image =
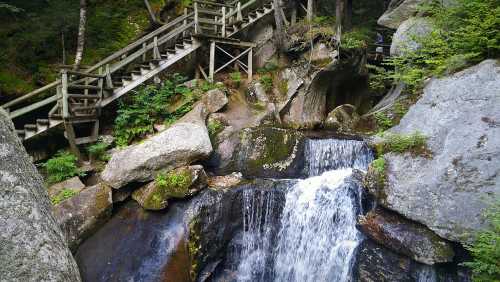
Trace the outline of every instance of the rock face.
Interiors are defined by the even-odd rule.
[[[157,180],[133,192],[132,197],[135,200],[144,208],[148,210],[160,210],[166,208],[168,205],[168,200],[174,198],[182,199],[187,197],[191,197],[203,189],[207,186],[207,176],[202,166],[198,165],[186,167],[178,168],[165,175],[161,180]]]
[[[393,29],[397,29],[400,25],[403,22],[409,18],[417,13],[417,7],[428,0],[392,0],[389,5],[388,10],[379,18],[377,24],[388,27]]]
[[[14,128],[6,113],[0,108],[0,225],[3,229],[0,233],[0,276],[2,281],[80,281],[79,270],[66,244],[61,230],[51,212],[51,205],[43,181],[15,133]]]
[[[145,182],[153,180],[159,170],[168,171],[180,166],[188,165],[194,162],[208,157],[212,151],[212,147],[206,127],[200,124],[183,122],[174,125],[163,132],[142,143],[128,147],[112,155],[111,159],[102,173],[102,179],[114,188],[118,189],[132,182]]]
[[[412,51],[417,50],[420,46],[415,39],[421,38],[425,36],[430,33],[432,29],[432,25],[428,18],[418,17],[411,17],[400,25],[397,30],[393,37],[390,52],[391,56],[398,56],[402,55],[407,51]]]
[[[111,217],[112,207],[112,192],[110,187],[102,184],[99,184],[94,186],[86,188],[77,195],[61,203],[53,208],[53,212],[64,233],[69,246],[74,251],[84,239],[93,234],[94,231]]]
[[[408,112],[401,121],[400,125],[393,128],[392,132],[408,134],[417,131],[429,137],[427,145],[434,155],[432,159],[413,157],[409,154],[399,155],[390,153],[385,155],[387,166],[387,184],[378,192],[372,188],[371,192],[379,196],[378,200],[384,207],[394,210],[408,218],[423,223],[440,236],[449,240],[465,243],[470,242],[474,233],[479,230],[487,227],[483,214],[489,205],[488,200],[500,197],[500,167],[498,163],[500,156],[500,91],[500,68],[497,61],[487,60],[480,64],[449,77],[431,80],[425,87],[423,96]]]
[[[303,170],[303,153],[305,141],[305,136],[298,131],[275,128],[255,128],[253,129],[246,129],[241,132],[239,146],[233,159],[233,170],[242,172],[244,176],[251,177],[264,177],[279,178],[296,177],[300,176]]]
[[[360,220],[360,224],[361,230],[376,242],[396,252],[410,257],[419,262],[431,265],[438,263],[452,262],[454,255],[453,246],[440,238],[424,226],[410,221],[394,213],[389,212],[382,209],[378,209],[369,213]]]
[[[214,113],[220,111],[222,108],[228,104],[228,99],[226,95],[222,90],[218,89],[212,89],[204,94],[203,93],[202,102],[205,106],[208,113]]]

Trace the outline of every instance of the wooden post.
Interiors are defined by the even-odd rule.
[[[158,45],[158,38],[156,35],[154,38],[154,58],[157,59],[161,59],[161,56]]]
[[[145,62],[147,58],[147,42],[144,42],[142,46],[143,48],[142,62]]]
[[[224,39],[226,36],[226,7],[222,7],[222,34],[221,34]]]
[[[194,4],[194,29],[195,34],[198,34],[199,32],[199,17],[198,8],[198,4],[196,1]]]
[[[248,54],[248,83],[250,83],[252,81],[253,77],[253,49],[254,48],[250,47],[250,50]]]
[[[307,5],[307,19],[308,21],[312,21],[314,14],[314,0],[308,0]]]
[[[214,82],[215,68],[215,51],[216,45],[215,41],[211,41],[210,46],[210,53],[209,72],[209,79],[212,84]]]
[[[62,80],[61,91],[62,96],[63,110],[62,115],[63,119],[65,119],[69,117],[69,113],[68,96],[68,76],[66,68],[60,71],[62,72],[61,73]]]
[[[237,7],[237,21],[242,21],[243,19],[241,7],[241,2],[238,2]]]
[[[184,15],[185,19],[184,19],[183,24],[185,27],[188,23],[188,21],[187,16],[188,12],[187,8],[184,8]],[[184,31],[183,33],[183,37],[186,37],[187,33],[187,31]]]
[[[114,87],[111,75],[110,66],[109,64],[106,64],[106,84],[108,88],[112,89]]]

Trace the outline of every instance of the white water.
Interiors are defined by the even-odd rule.
[[[310,140],[307,144],[306,154],[308,174],[313,176],[289,187],[286,193],[286,202],[281,215],[280,223],[271,225],[275,203],[272,193],[264,195],[250,190],[245,192],[243,196],[244,206],[243,210],[244,218],[243,247],[237,272],[237,281],[320,282],[337,282],[350,281],[355,249],[362,240],[362,236],[355,227],[357,217],[360,211],[359,187],[352,179],[352,168],[366,170],[373,157],[370,151],[363,142],[343,140]],[[279,229],[273,231],[277,225]]]

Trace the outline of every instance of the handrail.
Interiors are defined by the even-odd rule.
[[[220,7],[235,8],[236,6],[237,5],[226,4],[218,3],[210,1],[200,0],[196,0],[192,2],[213,6]]]

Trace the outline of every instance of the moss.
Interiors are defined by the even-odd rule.
[[[210,140],[213,142],[211,143],[215,143],[216,139],[216,137],[219,133],[223,131],[224,127],[224,124],[219,121],[214,119],[209,121],[207,126],[209,134]]]
[[[257,158],[249,160],[249,165],[250,169],[272,168],[285,169],[289,164],[289,159],[293,157],[296,152],[299,141],[298,137],[295,133],[284,130],[271,128],[264,128],[253,132],[252,136],[249,136],[250,140],[254,140],[255,144],[255,148],[252,149],[260,153]]]
[[[62,190],[56,195],[52,197],[51,196],[51,201],[54,206],[68,199],[69,199],[78,194],[78,193],[71,189],[65,188]]]
[[[377,178],[377,182],[381,188],[382,187],[385,185],[386,181],[386,162],[384,158],[382,157],[380,157],[376,159],[371,163],[371,166],[373,169],[376,175]]]
[[[374,115],[378,129],[381,131],[384,131],[392,127],[394,124],[391,118],[389,118],[386,114],[382,112],[379,112]]]
[[[432,157],[432,153],[427,147],[427,137],[419,132],[418,131],[408,135],[391,133],[387,133],[383,134],[384,141],[376,145],[376,151],[379,156],[389,152],[400,153],[410,152],[414,155],[420,155],[426,157]]]
[[[191,281],[196,281],[197,276],[199,269],[199,258],[201,251],[201,235],[200,237],[201,229],[200,224],[197,219],[193,219],[189,225],[189,234],[188,249],[191,267],[190,265],[190,275]]]

